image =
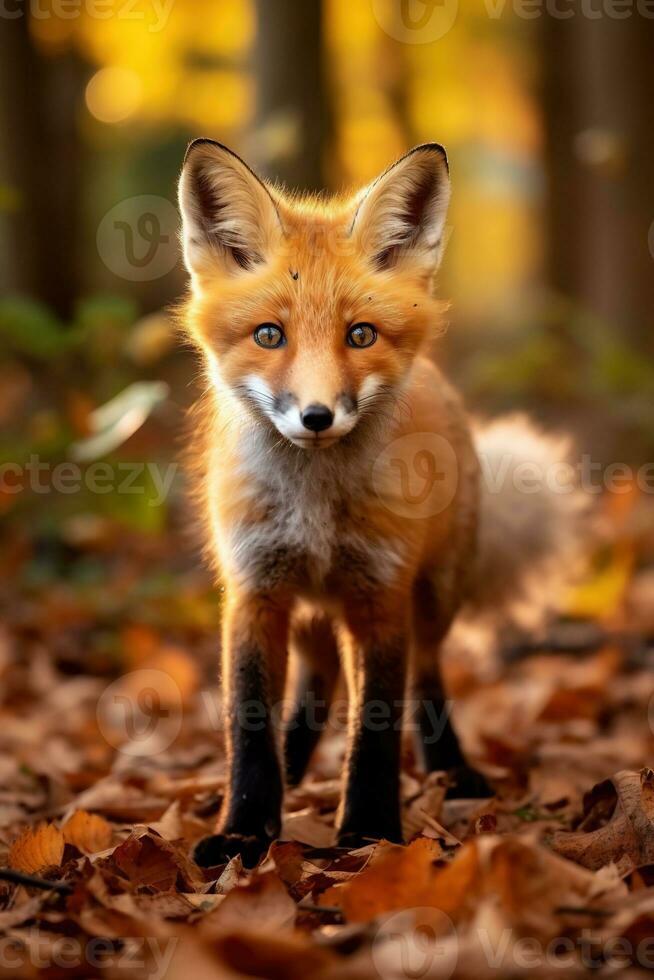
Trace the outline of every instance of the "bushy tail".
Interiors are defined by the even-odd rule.
[[[545,434],[525,415],[510,415],[479,426],[475,430],[475,442],[482,469],[478,564],[472,598],[475,610],[528,630],[539,626],[560,601],[564,590],[579,571],[581,547],[587,509],[585,495],[578,489],[570,459],[572,444],[568,437]]]

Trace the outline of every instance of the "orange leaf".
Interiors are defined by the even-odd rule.
[[[382,842],[375,850],[369,865],[358,875],[347,883],[333,886],[322,894],[319,904],[329,906],[333,905],[341,907],[348,922],[366,922],[388,911],[421,906],[430,906],[442,907],[441,902],[448,904],[448,891],[450,899],[459,892],[453,875],[445,888],[437,888],[436,883],[439,877],[447,874],[451,867],[441,870],[437,864],[443,857],[443,852],[437,841],[429,838],[417,838],[407,848]],[[468,883],[469,875],[465,874],[463,887]]]
[[[64,837],[61,831],[54,825],[42,824],[35,828],[28,828],[12,843],[8,856],[9,867],[27,873],[38,873],[48,868],[60,866],[62,860],[64,848]]]
[[[111,844],[113,836],[113,827],[102,817],[83,810],[78,810],[71,816],[62,829],[65,842],[74,846],[84,853],[95,853],[107,849]]]

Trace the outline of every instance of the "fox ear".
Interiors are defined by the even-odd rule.
[[[446,153],[441,145],[433,143],[418,146],[393,165],[366,189],[360,197],[352,227],[352,234],[357,244],[380,269],[390,268],[408,258],[420,261],[432,273],[440,261],[445,221],[450,194],[449,171]]]
[[[273,245],[282,236],[282,227],[274,200],[266,186],[238,156],[221,144],[209,139],[197,139],[191,143],[187,151],[179,184],[179,201],[183,224],[183,242],[185,263],[191,275],[215,274],[217,265],[221,265],[228,272],[251,269],[265,261]]]

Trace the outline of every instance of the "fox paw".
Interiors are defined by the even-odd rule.
[[[474,768],[467,766],[461,766],[449,771],[449,775],[453,782],[446,792],[446,799],[486,799],[495,796],[494,791],[484,776]]]
[[[254,868],[266,853],[271,843],[271,839],[232,833],[210,835],[200,840],[196,846],[193,855],[196,864],[203,868],[211,868],[228,863],[233,857],[240,855],[243,865],[248,868]]]

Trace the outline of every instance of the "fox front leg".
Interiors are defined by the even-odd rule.
[[[347,671],[350,690],[350,708],[346,778],[338,831],[340,845],[351,847],[361,846],[373,840],[385,839],[397,842],[402,842],[399,791],[401,728],[407,657],[407,628],[401,608],[392,598],[387,604],[380,600],[366,615],[362,609],[348,611],[347,622],[350,634],[346,655],[350,660]]]
[[[283,783],[278,733],[275,728],[275,709],[283,695],[289,615],[286,606],[265,595],[236,596],[228,598],[223,630],[223,686],[227,767],[227,788],[216,834],[206,838],[197,845],[194,856],[197,863],[204,867],[215,867],[239,853],[245,865],[253,866],[280,832]]]

